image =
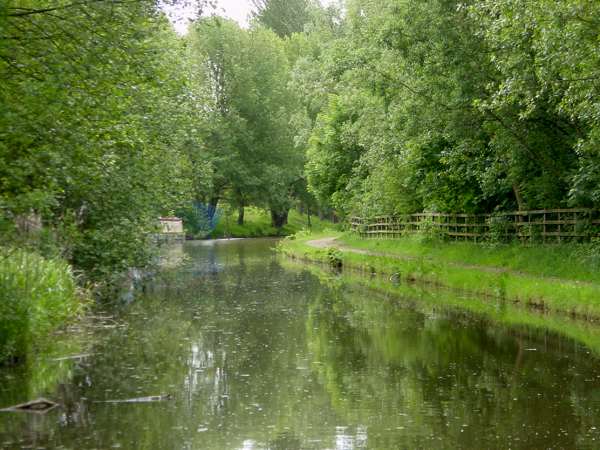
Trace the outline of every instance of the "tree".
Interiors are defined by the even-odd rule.
[[[285,223],[290,205],[291,186],[301,175],[302,159],[296,157],[289,123],[294,104],[294,98],[288,87],[289,71],[283,43],[273,32],[262,27],[255,27],[250,30],[242,30],[235,22],[214,18],[201,20],[197,23],[191,36],[193,55],[204,73],[204,85],[209,87],[212,100],[210,108],[210,131],[206,146],[199,151],[204,155],[199,160],[207,159],[211,162],[213,183],[205,197],[215,201],[225,196],[228,202],[239,209],[239,222],[243,222],[243,207],[252,204],[268,207],[273,211],[273,223],[279,227]]]
[[[481,2],[375,0],[349,2],[338,33],[319,45],[318,68],[299,57],[294,68],[295,80],[310,80],[312,70],[321,76],[319,83],[303,84],[319,97],[339,99],[336,111],[331,104],[315,103],[319,120],[313,123],[307,171],[311,189],[320,195],[321,201],[333,201],[338,208],[365,214],[414,212],[419,211],[480,212],[501,209],[547,208],[568,205],[594,205],[598,198],[595,147],[597,120],[592,112],[598,87],[597,71],[596,2],[562,2],[550,5],[546,2]],[[306,126],[298,128],[297,138],[306,141]],[[343,169],[334,177],[329,177],[332,168]],[[568,39],[560,30],[570,30]],[[335,113],[343,105],[344,114]]]
[[[255,10],[253,13],[253,18],[265,27],[269,28],[282,38],[303,31],[305,26],[310,20],[310,10],[313,4],[310,0],[252,0]]]
[[[153,1],[140,1],[123,4],[106,1],[70,2],[54,1],[38,2],[32,7],[28,1],[10,1],[0,11],[3,32],[0,41],[0,76],[3,86],[0,96],[0,200],[3,216],[11,221],[20,215],[34,212],[42,216],[45,227],[42,236],[53,235],[51,247],[44,238],[36,244],[41,252],[54,247],[92,278],[99,279],[132,266],[145,265],[149,259],[149,233],[155,229],[157,217],[183,202],[189,191],[187,170],[190,163],[182,150],[184,141],[196,138],[187,129],[177,128],[190,108],[182,107],[190,102],[184,90],[186,81],[180,69],[181,43]]]
[[[495,51],[490,55],[498,72],[497,82],[489,86],[490,99],[478,105],[485,114],[492,114],[502,119],[525,158],[531,161],[527,176],[541,174],[533,179],[535,187],[523,182],[523,195],[527,201],[541,183],[545,190],[555,193],[550,196],[554,205],[566,201],[565,191],[572,205],[598,206],[597,138],[598,134],[597,97],[600,87],[598,74],[599,58],[597,34],[600,6],[596,1],[568,1],[560,2],[539,1],[523,3],[508,1],[475,3],[468,11],[480,27],[479,36]],[[528,201],[533,206],[540,205],[542,199]],[[508,113],[514,118],[507,122]]]

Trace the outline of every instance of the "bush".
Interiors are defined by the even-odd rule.
[[[76,283],[70,266],[64,261],[57,259],[46,259],[38,255],[22,250],[14,250],[0,249],[0,364],[25,358],[33,344],[80,312],[83,305],[79,298]]]
[[[508,217],[504,215],[499,214],[495,214],[490,217],[489,226],[488,241],[492,244],[497,244],[506,243],[510,241],[510,237],[511,223]]]
[[[340,251],[334,248],[328,248],[327,251],[327,259],[330,266],[331,267],[335,269],[341,269],[343,265],[342,254]]]
[[[431,217],[427,217],[419,223],[418,228],[418,232],[416,235],[418,241],[422,243],[434,243],[443,241],[446,237],[445,233],[437,226]]]

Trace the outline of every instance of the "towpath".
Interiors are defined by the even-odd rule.
[[[418,257],[386,252],[381,252],[356,248],[346,245],[338,241],[336,237],[325,237],[315,240],[307,241],[307,245],[316,248],[324,249],[325,248],[334,248],[340,251],[344,252],[379,257],[385,257],[399,260],[412,261],[423,259],[430,261],[437,261],[432,258],[424,257]],[[441,264],[453,267],[465,269],[474,270],[490,273],[505,273],[518,276],[532,278],[540,278],[550,280],[559,281],[564,283],[580,285],[595,285],[595,283],[585,281],[566,279],[561,278],[535,275],[530,273],[493,266],[487,266],[459,263],[459,262],[436,260]]]

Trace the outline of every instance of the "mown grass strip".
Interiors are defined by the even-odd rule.
[[[420,236],[410,236],[400,239],[387,240],[377,239],[362,239],[353,233],[339,234],[339,242],[354,248],[386,253],[403,257],[421,257],[448,263],[483,266],[527,273],[534,276],[563,278],[573,280],[594,282],[600,284],[600,243],[594,241],[587,244],[579,244],[571,243],[539,245],[474,243],[470,242],[447,242],[435,239],[427,239]]]
[[[524,327],[554,333],[585,345],[596,354],[600,354],[600,327],[595,323],[589,321],[575,320],[562,314],[544,314],[515,305],[509,301],[497,298],[475,296],[444,289],[433,289],[409,283],[391,283],[388,277],[367,277],[348,270],[339,275],[333,276],[331,271],[324,270],[323,266],[302,264],[290,259],[284,263],[287,267],[307,269],[325,283],[331,282],[336,285],[344,284],[352,286],[356,285],[404,300],[412,300],[415,308],[419,309],[443,306],[465,310],[488,319],[495,323],[502,324],[513,327]]]
[[[424,251],[405,255],[378,256],[353,253],[349,250],[326,248],[314,248],[307,243],[324,236],[301,234],[292,239],[286,239],[279,246],[281,252],[295,258],[327,264],[339,260],[343,267],[353,268],[370,273],[381,273],[396,276],[399,280],[425,283],[468,292],[482,296],[493,296],[545,311],[565,313],[576,317],[593,318],[600,318],[600,284],[565,278],[547,278],[529,273],[508,271],[492,266],[460,266],[455,258],[452,265],[445,259],[429,253],[426,258]],[[337,233],[346,246],[353,242]],[[365,246],[360,247],[352,245],[352,248],[360,248],[364,250]],[[467,264],[474,263],[470,259]]]

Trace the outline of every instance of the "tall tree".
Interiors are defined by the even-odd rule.
[[[199,150],[210,163],[212,168],[212,182],[203,199],[212,199],[213,205],[223,197],[240,210],[239,221],[243,222],[243,207],[252,204],[271,208],[274,212],[273,224],[280,226],[285,223],[290,205],[291,183],[301,177],[302,158],[295,158],[293,136],[289,126],[291,112],[294,107],[294,97],[288,88],[289,68],[282,40],[270,30],[260,26],[247,30],[242,29],[234,22],[217,18],[211,18],[198,21],[191,37],[193,55],[204,75],[204,84],[211,91],[210,122],[210,132],[204,148]]]
[[[281,37],[291,36],[291,34],[304,31],[304,26],[311,20],[310,9],[313,4],[312,0],[252,0],[255,10],[253,14],[254,19],[264,26],[271,29]]]

